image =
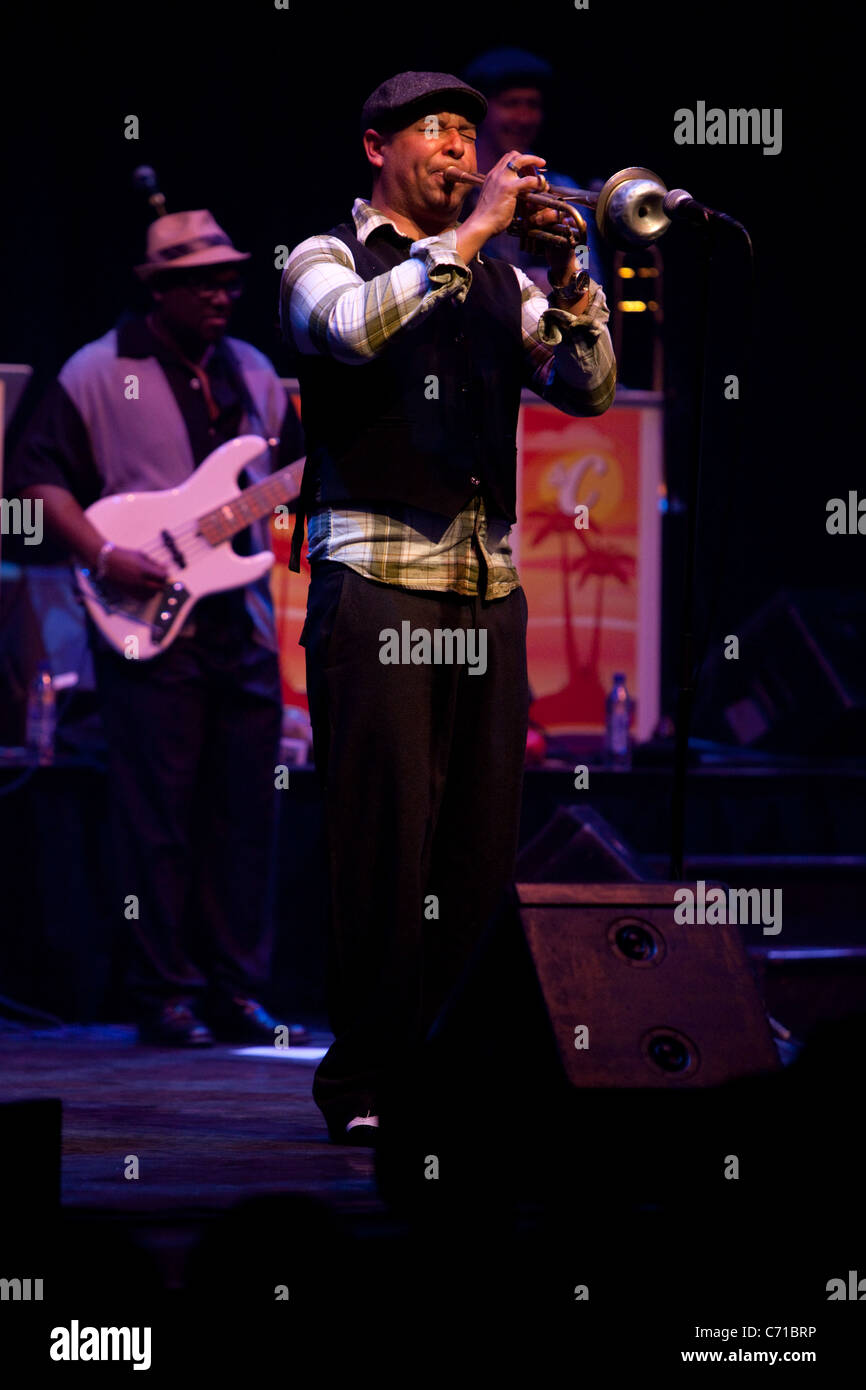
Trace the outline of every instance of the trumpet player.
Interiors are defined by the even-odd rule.
[[[314,1076],[313,1094],[335,1143],[376,1145],[382,1087],[412,1086],[412,1060],[510,880],[516,851],[529,698],[526,665],[526,601],[508,541],[516,513],[516,431],[521,389],[526,386],[571,416],[599,416],[614,399],[615,371],[604,293],[580,268],[568,242],[546,242],[551,286],[547,296],[516,267],[485,255],[485,244],[511,224],[519,200],[542,186],[543,158],[512,149],[490,170],[471,216],[458,220],[469,185],[445,175],[446,168],[476,173],[476,140],[487,106],[482,94],[450,74],[404,72],[382,83],[362,106],[361,134],[372,183],[370,198],[356,197],[348,219],[295,247],[282,274],[281,314],[284,336],[294,350],[307,443],[307,463],[291,563],[298,570],[305,516],[311,580],[303,635],[316,766],[323,785],[330,880],[329,1009],[335,1040]],[[386,657],[386,634],[412,637],[399,658]],[[437,632],[451,638],[451,660],[430,658]],[[487,653],[483,669],[459,660],[469,648]],[[557,215],[547,208],[532,213],[533,226],[546,227]]]

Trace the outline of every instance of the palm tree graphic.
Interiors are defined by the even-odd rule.
[[[528,511],[525,517],[539,523],[530,542],[536,546],[553,533],[559,536],[560,565],[567,681],[559,690],[535,700],[532,707],[532,718],[547,727],[603,721],[605,694],[599,671],[605,581],[613,580],[628,587],[634,575],[635,558],[615,545],[604,541],[602,527],[596,522],[591,522],[591,529],[576,530],[573,515],[558,507]],[[576,574],[580,589],[591,579],[597,580],[592,634],[587,661],[581,661],[577,646],[572,603],[572,579]],[[576,556],[570,553],[575,538],[582,547],[584,553]]]

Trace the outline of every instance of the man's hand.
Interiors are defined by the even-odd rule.
[[[141,551],[117,547],[108,554],[104,570],[104,578],[112,584],[140,598],[149,598],[163,586],[167,578],[167,572]]]
[[[476,207],[457,232],[457,250],[467,265],[489,238],[505,230],[513,220],[518,196],[522,193],[542,190],[544,182],[535,175],[520,172],[535,166],[544,166],[547,162],[543,158],[514,150],[505,153],[486,176]],[[507,166],[513,164],[513,170]]]
[[[546,258],[551,278],[560,286],[580,271],[581,267],[577,259],[575,248],[564,240],[557,241],[543,240],[538,243]],[[529,224],[541,230],[547,230],[559,219],[560,213],[554,208],[539,208],[528,219]]]
[[[89,520],[77,501],[67,489],[56,485],[44,484],[31,486],[21,491],[22,498],[40,499],[43,504],[46,524],[52,535],[64,543],[73,556],[93,572],[105,539]],[[140,598],[148,598],[160,589],[168,577],[166,570],[141,551],[116,547],[108,555],[104,571],[105,580]]]

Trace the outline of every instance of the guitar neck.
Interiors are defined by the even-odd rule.
[[[277,505],[292,500],[299,495],[305,459],[300,458],[267,478],[245,489],[230,501],[201,516],[198,520],[198,531],[212,545],[220,544],[271,512]]]

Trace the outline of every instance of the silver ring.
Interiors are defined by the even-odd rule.
[[[509,169],[515,172],[518,172],[515,167],[513,163],[509,161],[506,166]]]

